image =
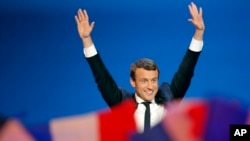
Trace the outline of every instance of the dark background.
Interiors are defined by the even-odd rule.
[[[141,57],[153,58],[158,64],[161,70],[160,82],[165,81],[170,81],[190,43],[194,30],[193,25],[186,20],[190,17],[187,5],[192,1],[184,0],[180,1],[172,0],[103,0],[99,1],[91,0],[24,0],[20,1],[14,0],[1,0],[0,5],[0,113],[5,115],[18,117],[28,124],[48,121],[52,118],[86,113],[102,109],[107,107],[96,86],[91,72],[83,55],[81,41],[78,35],[74,17],[79,7],[87,10],[91,21],[95,21],[95,27],[92,33],[92,37],[98,50],[111,73],[120,86],[133,90],[129,83],[129,67],[132,62]],[[197,65],[191,85],[185,98],[200,97],[205,97],[211,93],[232,98],[245,103],[250,103],[249,85],[250,75],[249,57],[250,47],[250,26],[250,1],[246,0],[231,1],[225,0],[196,0],[195,3],[203,8],[206,30],[204,38],[204,48]]]

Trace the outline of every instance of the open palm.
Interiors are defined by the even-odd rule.
[[[82,38],[86,38],[90,36],[90,34],[92,31],[94,27],[94,23],[93,21],[90,25],[89,22],[89,20],[88,15],[86,10],[83,10],[79,9],[77,15],[76,14],[75,18],[77,25],[79,36]]]
[[[191,19],[187,19],[196,27],[196,29],[200,30],[204,30],[205,28],[205,27],[202,15],[202,8],[199,8],[199,11],[196,5],[192,2],[189,6],[188,4],[189,11],[192,17]]]

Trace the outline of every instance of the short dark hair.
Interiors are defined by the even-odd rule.
[[[158,67],[156,63],[152,60],[148,58],[144,58],[140,59],[131,64],[130,69],[130,76],[134,81],[135,79],[135,72],[137,68],[142,68],[146,70],[157,70],[158,72],[158,78],[160,73],[160,72]]]

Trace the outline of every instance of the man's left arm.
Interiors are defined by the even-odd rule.
[[[187,20],[193,24],[195,28],[195,32],[194,34],[188,50],[187,51],[180,65],[171,82],[170,86],[173,96],[174,99],[178,99],[184,97],[190,85],[192,77],[193,77],[196,64],[198,60],[200,54],[203,47],[203,37],[205,29],[205,27],[202,15],[202,8],[199,8],[199,11],[197,7],[194,3],[190,3],[192,4],[188,5],[189,11],[192,17],[193,18],[191,18]]]

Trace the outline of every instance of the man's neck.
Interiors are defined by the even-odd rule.
[[[135,100],[138,104],[139,103],[145,102],[145,100],[144,100],[137,95],[137,93],[135,93]],[[154,103],[155,103],[155,97],[152,101],[148,101]]]

